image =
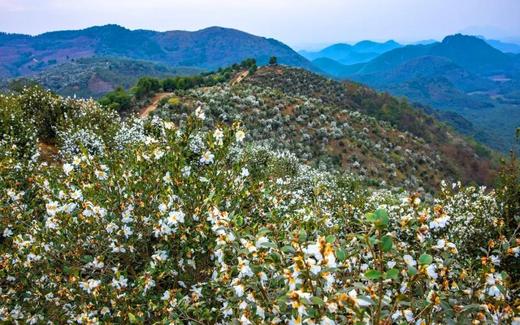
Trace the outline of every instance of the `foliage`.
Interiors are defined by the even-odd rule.
[[[118,111],[127,111],[131,109],[132,103],[132,98],[122,87],[118,87],[117,89],[107,94],[99,100],[100,104],[104,105]]]
[[[30,163],[22,156],[0,156],[0,239],[0,322],[153,323],[318,323],[322,324],[391,323],[505,323],[518,321],[518,289],[508,272],[512,260],[520,257],[519,233],[507,233],[498,193],[480,188],[444,183],[438,196],[428,199],[412,192],[364,189],[354,176],[304,165],[291,153],[252,143],[238,122],[226,126],[217,121],[208,128],[209,108],[182,107],[186,115],[174,123],[157,118],[123,120],[92,101],[67,101],[72,108],[57,125],[58,135],[81,132],[95,136],[104,150],[95,150],[80,143],[77,151],[71,151],[65,142],[57,142],[63,161]],[[2,99],[2,106],[13,106],[18,97]]]

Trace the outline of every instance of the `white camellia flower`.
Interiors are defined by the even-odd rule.
[[[235,293],[238,297],[242,297],[244,295],[244,291],[245,289],[244,285],[240,284],[233,286]]]
[[[416,266],[417,263],[413,257],[409,255],[404,255],[403,258],[405,262],[408,266]]]
[[[236,141],[238,142],[242,142],[245,138],[245,132],[241,130],[238,130],[236,133],[235,138],[236,136]]]
[[[205,152],[200,159],[200,163],[209,165],[209,164],[213,163],[214,159],[214,157],[213,152],[212,154],[209,150]]]
[[[203,111],[202,107],[199,106],[195,111],[195,115],[198,119],[203,120],[204,120],[206,116],[205,115],[204,111]]]
[[[68,176],[70,173],[74,168],[74,166],[68,163],[65,163],[63,166],[63,170],[66,175]]]
[[[430,264],[426,269],[427,275],[431,278],[435,280],[438,278],[438,275],[436,271],[436,265],[434,264]]]

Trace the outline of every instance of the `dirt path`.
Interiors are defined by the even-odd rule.
[[[244,71],[239,74],[235,78],[231,83],[231,85],[234,85],[239,83],[249,75],[249,70],[245,70],[247,71]]]
[[[143,118],[147,117],[150,113],[157,109],[157,107],[159,103],[162,99],[167,97],[173,94],[174,93],[165,92],[163,93],[157,93],[152,99],[151,103],[147,106],[141,109],[139,113],[139,117]]]

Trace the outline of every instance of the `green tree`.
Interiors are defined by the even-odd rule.
[[[99,103],[103,105],[111,108],[119,112],[122,112],[130,110],[132,103],[132,99],[131,95],[126,92],[122,87],[118,87],[117,89],[107,94],[99,100]]]
[[[276,56],[272,56],[269,61],[269,65],[276,65],[277,63],[277,58]]]

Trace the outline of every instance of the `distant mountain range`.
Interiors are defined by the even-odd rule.
[[[28,77],[61,94],[98,97],[120,85],[128,88],[138,78],[144,76],[164,77],[179,74],[190,75],[231,65],[253,57],[259,65],[267,64],[271,56],[276,56],[279,63],[302,68],[340,79],[350,79],[411,100],[440,111],[438,115],[458,130],[500,150],[507,150],[512,146],[514,130],[520,123],[520,45],[458,34],[446,37],[442,42],[426,41],[411,45],[403,45],[393,41],[381,42],[363,41],[352,45],[341,43],[332,45],[317,52],[296,52],[286,45],[276,40],[257,36],[233,29],[213,27],[194,32],[182,31],[159,32],[147,30],[130,30],[117,25],[105,25],[80,30],[51,32],[36,36],[0,33],[0,88],[13,78]]]
[[[73,59],[103,56],[120,57],[131,59],[152,61],[174,67],[194,67],[208,69],[215,69],[233,64],[248,58],[254,58],[261,64],[266,64],[271,56],[276,56],[281,63],[313,70],[313,64],[284,44],[276,40],[256,36],[237,30],[218,27],[213,27],[193,32],[181,31],[158,32],[146,30],[130,30],[117,25],[108,25],[81,30],[52,32],[35,36],[0,33],[0,78],[23,76],[36,73],[55,65],[69,62]]]
[[[424,45],[408,45],[383,53],[369,62],[351,65],[344,65],[330,58],[313,60],[317,67],[336,78],[345,79],[352,79],[389,92],[395,95],[405,96],[413,100],[440,109],[459,113],[473,123],[481,132],[471,135],[496,148],[506,151],[512,145],[515,128],[520,124],[520,95],[518,86],[520,82],[520,54],[505,53],[490,45],[488,41],[477,37],[458,34],[446,37],[443,41]]]
[[[369,61],[382,54],[391,50],[402,47],[402,45],[392,40],[384,43],[379,43],[371,41],[363,41],[359,42],[354,45],[351,45],[343,43],[334,44],[320,51],[316,52],[300,51],[299,53],[306,58],[310,60],[313,60],[326,58],[331,59],[346,65],[360,63]]]

